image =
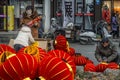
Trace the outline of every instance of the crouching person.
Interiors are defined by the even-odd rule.
[[[107,38],[103,38],[96,48],[95,53],[95,58],[96,58],[98,62],[108,62],[106,63],[114,62],[119,63],[119,58],[120,60],[119,55],[120,54],[118,54],[116,46]]]

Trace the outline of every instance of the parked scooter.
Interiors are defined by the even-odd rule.
[[[93,31],[86,31],[82,33],[80,33],[80,37],[79,40],[80,38],[80,43],[83,44],[92,44],[94,42],[102,41],[100,40],[104,37],[106,37],[111,38],[112,36],[108,33],[107,26],[108,26],[107,22],[103,21],[105,20],[101,20],[96,23],[98,24],[95,24],[95,30]]]
[[[106,37],[111,38],[111,36],[108,32],[107,28],[105,27],[107,27],[107,23],[105,21],[101,20],[100,22],[99,20],[95,26],[94,31],[86,31],[82,30],[81,32],[81,30],[77,30],[75,36],[76,34],[76,40],[79,40],[80,44],[84,45],[89,44],[93,44],[93,43],[101,40],[101,38]]]

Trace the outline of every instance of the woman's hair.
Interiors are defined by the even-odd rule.
[[[29,5],[29,7],[28,5],[23,13],[23,18],[27,18],[27,15],[26,10],[30,10],[31,8],[32,12],[32,15],[30,17],[33,19],[37,17],[38,15],[37,11],[33,8],[35,7]]]

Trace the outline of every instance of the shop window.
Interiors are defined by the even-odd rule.
[[[43,15],[44,11],[43,13],[43,0],[35,0],[34,5],[34,6],[37,11],[39,15]]]

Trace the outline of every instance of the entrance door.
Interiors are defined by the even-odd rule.
[[[92,25],[94,21],[94,0],[76,0],[76,6],[75,17],[76,15],[75,20],[75,24],[81,27],[81,29],[90,30],[92,30],[93,25]]]

